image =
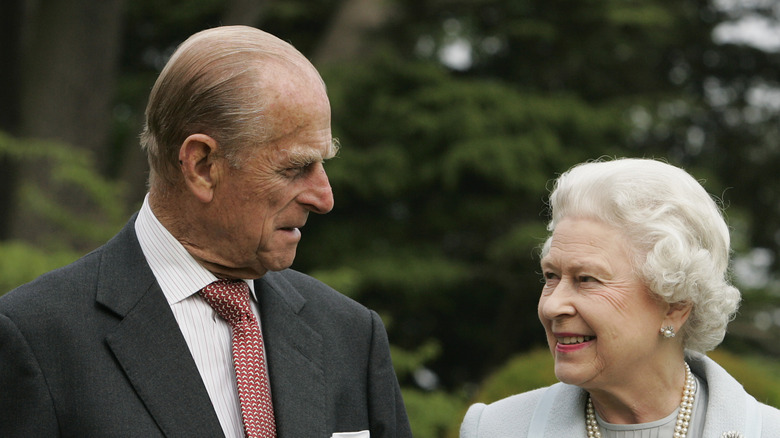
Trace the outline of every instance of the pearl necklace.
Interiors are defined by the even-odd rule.
[[[691,372],[687,363],[685,363],[685,371],[686,379],[682,395],[682,400],[680,404],[675,427],[674,438],[686,438],[692,414],[696,389],[696,381]],[[587,434],[588,438],[602,438],[597,421],[596,416],[590,396],[588,396],[586,407],[586,418]]]

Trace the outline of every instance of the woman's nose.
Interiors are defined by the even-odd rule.
[[[563,316],[570,316],[576,313],[576,309],[572,300],[573,293],[573,288],[570,282],[565,280],[561,280],[550,293],[541,295],[539,306],[539,315],[551,320],[559,318]]]

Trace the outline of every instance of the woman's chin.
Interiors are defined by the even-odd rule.
[[[557,379],[561,382],[568,384],[579,386],[585,381],[584,375],[584,371],[581,366],[572,364],[562,364],[556,361],[555,366],[555,374]]]

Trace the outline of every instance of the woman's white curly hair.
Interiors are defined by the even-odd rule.
[[[678,332],[683,338],[684,348],[702,352],[712,350],[724,339],[727,325],[733,318],[740,303],[740,292],[728,280],[730,249],[729,230],[718,205],[699,183],[684,170],[657,160],[624,158],[611,160],[598,160],[579,164],[563,174],[556,180],[549,200],[551,219],[547,227],[551,234],[559,222],[565,217],[583,217],[598,220],[620,230],[629,242],[634,254],[633,266],[650,290],[669,303],[692,303],[692,309],[688,320]],[[542,249],[543,256],[549,251],[551,235]]]

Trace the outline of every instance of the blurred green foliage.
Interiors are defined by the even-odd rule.
[[[89,152],[81,148],[52,141],[16,138],[0,131],[0,155],[24,170],[16,188],[15,197],[15,208],[22,212],[21,216],[25,218],[25,223],[17,226],[24,229],[20,233],[28,236],[28,243],[34,243],[37,247],[58,251],[84,251],[94,248],[109,239],[127,219],[127,212],[122,194],[122,183],[100,175]]]
[[[458,437],[457,431],[461,420],[464,414],[465,398],[456,396],[441,390],[437,391],[427,392],[418,389],[402,388],[402,393],[409,417],[414,437],[425,438],[430,438],[447,436]]]
[[[746,391],[761,402],[780,409],[780,369],[775,360],[753,354],[737,354],[721,348],[708,353],[709,357],[716,361],[738,381],[742,384]]]
[[[71,250],[47,250],[22,242],[0,242],[0,295],[22,284],[30,281],[44,273],[63,266],[77,259],[82,254]]]
[[[25,223],[19,225],[31,233],[27,240],[0,241],[0,295],[21,284],[27,282],[48,271],[63,266],[108,240],[127,219],[128,215],[122,197],[122,184],[109,180],[99,174],[93,161],[88,153],[82,149],[56,142],[15,138],[0,131],[0,156],[11,160],[16,165],[31,170],[19,181],[15,195],[18,200],[18,208],[24,212]]]
[[[466,394],[456,395],[440,389],[430,389],[426,390],[408,386],[403,386],[402,393],[412,427],[413,437],[434,437],[441,436],[452,427],[453,423],[461,414],[463,407],[467,402]],[[425,369],[427,363],[440,354],[440,347],[435,340],[429,340],[414,351],[408,351],[392,346],[391,351],[395,369],[398,376],[403,380],[415,373]]]
[[[554,371],[554,361],[549,350],[545,348],[538,348],[525,353],[516,355],[510,359],[501,367],[484,380],[474,398],[474,402],[491,403],[512,395],[551,385],[557,382]]]

